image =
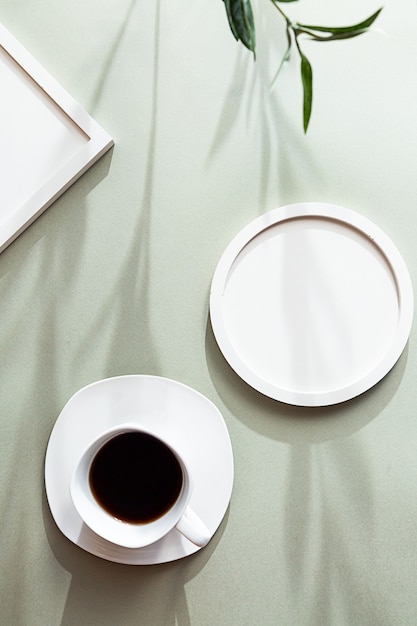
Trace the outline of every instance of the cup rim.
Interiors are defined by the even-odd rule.
[[[128,422],[108,429],[88,444],[78,458],[73,469],[69,486],[70,496],[77,513],[85,524],[95,533],[102,538],[116,545],[131,548],[140,548],[152,544],[168,534],[181,518],[189,503],[192,492],[192,479],[187,465],[182,456],[164,437],[158,430],[132,422]],[[160,441],[171,450],[180,464],[183,476],[183,484],[178,498],[168,510],[156,520],[144,523],[134,523],[121,520],[113,516],[102,508],[91,491],[88,480],[89,471],[94,457],[105,444],[117,435],[130,432],[141,432],[151,435]],[[80,483],[82,479],[81,474],[84,478],[84,488]]]

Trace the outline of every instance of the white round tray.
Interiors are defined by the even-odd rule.
[[[413,292],[408,270],[396,246],[377,226],[362,216],[346,208],[323,203],[304,203],[281,207],[259,217],[244,228],[231,242],[220,259],[212,281],[210,301],[210,314],[214,334],[225,359],[241,378],[264,395],[286,403],[303,406],[324,406],[346,401],[366,391],[383,378],[394,365],[404,349],[410,332],[413,315]]]

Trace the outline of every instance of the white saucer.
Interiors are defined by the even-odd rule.
[[[190,505],[206,525],[213,536],[225,515],[231,496],[234,472],[232,447],[224,419],[214,404],[198,392],[183,384],[169,379],[146,375],[128,375],[98,381],[78,391],[65,405],[54,426],[47,447],[45,462],[45,482],[47,498],[52,515],[58,527],[67,538],[88,552],[110,561],[134,565],[156,564],[176,560],[192,554],[201,549],[187,540],[175,529],[158,542],[141,549],[131,549],[117,546],[99,537],[84,524],[73,506],[69,491],[69,482],[76,460],[89,441],[104,430],[124,422],[137,422],[143,425],[161,425],[190,468],[195,483]]]
[[[210,314],[214,335],[225,358],[240,377],[264,395],[290,404],[306,406],[323,406],[346,401],[366,391],[382,379],[393,366],[403,351],[410,332],[414,306],[412,285],[406,265],[394,243],[371,221],[348,209],[330,204],[304,203],[281,207],[259,217],[249,224],[232,240],[219,261],[212,282],[210,301]]]

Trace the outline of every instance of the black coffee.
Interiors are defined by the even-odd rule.
[[[89,481],[91,490],[98,503],[112,516],[123,521],[133,523],[146,523],[159,518],[174,504],[180,494],[183,482],[182,469],[176,457],[167,446],[156,438],[145,433],[131,432],[118,435],[103,445],[96,455],[90,468]]]

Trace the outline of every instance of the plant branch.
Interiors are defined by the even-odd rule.
[[[303,127],[306,134],[311,116],[313,92],[313,74],[311,64],[301,49],[298,36],[303,35],[320,42],[338,40],[356,37],[366,32],[377,18],[382,10],[382,7],[365,20],[350,26],[340,27],[335,27],[308,25],[291,20],[279,4],[294,2],[298,0],[270,0],[286,23],[286,30],[288,45],[283,57],[272,82],[273,86],[283,65],[290,57],[292,43],[294,39],[301,62],[301,75],[303,90]],[[235,39],[239,41],[255,55],[256,41],[255,26],[251,4],[251,0],[223,0],[225,5],[230,28]]]

